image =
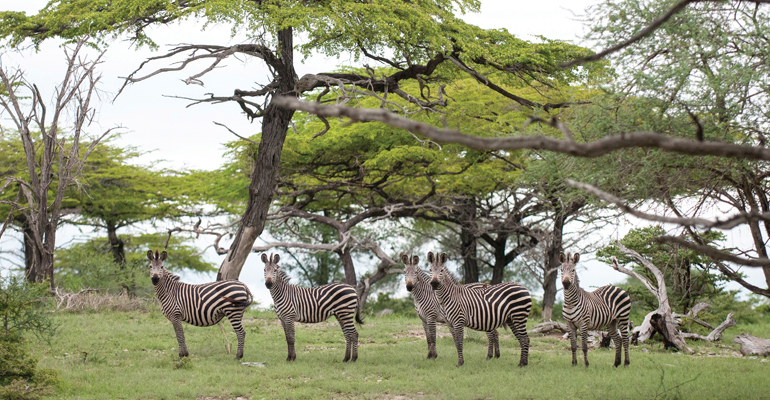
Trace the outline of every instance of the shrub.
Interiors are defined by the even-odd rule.
[[[27,348],[25,339],[17,335],[10,336],[0,336],[0,399],[7,400],[33,400],[53,393],[53,388],[58,382],[57,371],[45,369],[37,369],[37,360],[30,356]]]
[[[377,294],[377,299],[368,299],[366,307],[369,314],[374,314],[385,309],[389,309],[393,310],[394,314],[413,316],[416,316],[413,300],[410,296],[403,298],[391,298],[392,293],[382,292]]]

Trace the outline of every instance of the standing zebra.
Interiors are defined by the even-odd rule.
[[[164,268],[163,263],[167,256],[166,250],[159,254],[150,250],[146,254],[151,263],[150,268],[151,279],[157,296],[161,304],[163,314],[173,325],[179,345],[179,357],[187,357],[188,353],[185,343],[184,334],[181,322],[183,321],[195,326],[211,326],[218,323],[226,315],[237,335],[238,341],[237,359],[242,358],[245,338],[245,332],[242,326],[243,311],[252,303],[253,297],[246,285],[236,280],[221,281],[195,285],[187,284],[179,282],[180,277],[169,272]]]
[[[265,265],[264,271],[266,287],[269,289],[274,302],[274,307],[284,330],[288,347],[288,353],[287,362],[296,360],[294,326],[294,322],[317,323],[325,321],[332,315],[336,317],[342,329],[346,342],[346,351],[343,362],[356,361],[358,356],[358,335],[353,321],[363,324],[358,313],[358,297],[356,291],[351,285],[340,283],[333,283],[311,288],[302,288],[289,283],[290,277],[277,264],[280,258],[278,254],[273,255],[269,258],[263,253],[261,258]]]
[[[419,257],[415,256],[410,257],[402,253],[402,260],[405,266],[405,272],[406,289],[412,294],[416,313],[421,320],[424,328],[428,345],[428,359],[437,359],[436,344],[436,322],[446,322],[444,312],[435,293],[430,286],[430,275],[424,272],[418,267]],[[498,334],[496,329],[487,333],[489,346],[487,359],[496,358],[500,357]],[[467,288],[473,288],[480,289],[485,288],[488,284],[480,283],[472,283],[463,286]],[[452,326],[447,324],[451,332]]]
[[[463,365],[463,331],[465,326],[480,331],[491,332],[499,327],[507,325],[518,339],[521,349],[520,367],[528,364],[528,355],[529,339],[526,329],[526,324],[532,303],[528,290],[521,285],[514,283],[504,283],[488,286],[483,289],[477,289],[458,286],[445,265],[447,258],[445,252],[437,257],[430,251],[427,257],[431,265],[430,284],[436,293],[445,313],[447,324],[451,326],[451,330],[458,353],[458,366]]]
[[[579,259],[579,254],[575,253],[572,258],[569,254],[560,253],[562,280],[564,291],[563,315],[570,330],[569,334],[570,338],[572,354],[572,366],[577,365],[576,353],[577,345],[577,329],[581,331],[582,350],[584,354],[585,366],[590,366],[587,359],[588,345],[587,347],[588,330],[606,327],[615,345],[616,351],[614,366],[619,366],[621,361],[621,346],[625,351],[625,366],[630,365],[629,356],[628,323],[631,300],[628,294],[620,288],[610,285],[601,287],[592,292],[588,292],[580,288],[575,266]]]

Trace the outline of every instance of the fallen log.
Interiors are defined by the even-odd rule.
[[[568,332],[569,328],[564,324],[559,322],[553,321],[547,321],[538,324],[534,326],[532,330],[528,331],[528,334],[542,334],[549,333],[555,330],[559,330],[563,332]]]
[[[740,351],[742,355],[757,354],[755,355],[765,356],[770,355],[770,340],[757,337],[744,333],[734,338],[734,342],[741,345]]]

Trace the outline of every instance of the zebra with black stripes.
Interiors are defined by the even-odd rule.
[[[182,321],[193,325],[202,327],[215,325],[225,316],[229,319],[238,339],[237,359],[242,358],[245,338],[245,331],[242,325],[243,311],[252,303],[253,297],[246,285],[239,281],[234,280],[220,281],[196,285],[179,282],[180,277],[171,273],[164,268],[163,263],[167,257],[167,251],[153,253],[150,249],[146,254],[150,262],[150,273],[155,292],[161,304],[162,313],[172,324],[175,331],[179,347],[179,358],[189,356],[185,343]]]
[[[437,359],[436,344],[436,322],[446,323],[446,317],[437,297],[430,285],[430,275],[421,270],[418,265],[420,257],[402,254],[402,261],[405,266],[405,276],[406,288],[412,295],[416,312],[423,324],[428,345],[428,359]],[[487,359],[500,357],[498,331],[487,332],[489,346]],[[470,283],[464,287],[482,289],[488,285],[483,283]],[[452,326],[447,324],[451,332]]]
[[[576,253],[571,258],[569,254],[560,253],[562,281],[564,293],[563,315],[568,327],[572,353],[572,366],[577,365],[576,351],[577,347],[577,330],[581,331],[581,342],[584,355],[585,367],[590,366],[587,358],[588,348],[587,342],[588,330],[597,329],[606,327],[615,345],[616,351],[614,366],[619,367],[621,360],[621,346],[625,353],[624,367],[630,365],[629,354],[628,325],[631,302],[629,295],[623,290],[611,285],[601,287],[592,292],[588,292],[579,287],[579,283],[575,268],[580,255]]]
[[[445,266],[447,258],[445,253],[436,256],[430,251],[428,257],[431,273],[431,286],[436,293],[445,313],[447,324],[451,326],[451,330],[458,354],[458,366],[463,365],[463,343],[464,327],[486,332],[491,332],[499,327],[507,325],[518,339],[521,349],[521,354],[519,366],[527,366],[528,360],[529,338],[526,329],[526,324],[532,304],[531,296],[526,288],[516,283],[504,283],[493,285],[489,285],[485,288],[481,289],[458,286],[450,271]]]
[[[311,288],[304,288],[291,284],[289,275],[278,266],[280,258],[278,254],[273,255],[269,258],[264,252],[261,257],[265,265],[264,269],[265,283],[270,292],[274,302],[274,309],[280,320],[285,333],[288,349],[287,362],[296,360],[294,322],[317,323],[327,320],[330,316],[334,315],[341,326],[346,342],[346,350],[343,362],[356,361],[358,356],[358,335],[354,322],[363,324],[358,311],[358,296],[353,286],[342,283],[333,283]]]

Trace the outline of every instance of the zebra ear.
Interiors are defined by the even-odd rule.
[[[268,258],[266,254],[264,252],[261,256],[261,260],[265,263],[268,263]]]
[[[441,253],[441,256],[440,254],[439,259],[441,264],[445,264],[447,260],[447,256],[446,253]]]
[[[160,255],[160,259],[161,261],[165,261],[167,257],[167,252],[164,250]]]
[[[575,253],[573,256],[573,262],[576,263],[579,261],[579,253]]]
[[[279,254],[274,254],[273,257],[273,263],[277,264],[279,262],[280,258]]]
[[[401,259],[404,264],[409,264],[410,259],[409,258],[406,254],[402,253],[401,255]]]
[[[154,256],[152,250],[148,250],[147,255],[148,259],[151,261],[153,261],[154,260]]]
[[[415,265],[419,263],[419,257],[415,255],[415,256],[412,257],[412,264],[416,264]]]
[[[559,255],[559,259],[561,263],[564,263],[566,261],[566,257],[564,253],[562,251]]]
[[[428,252],[428,260],[430,264],[434,263],[435,258],[433,253],[432,252]]]

